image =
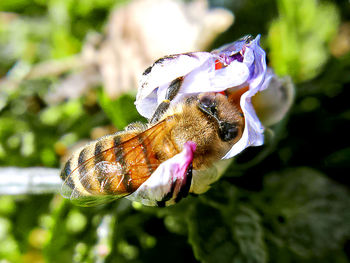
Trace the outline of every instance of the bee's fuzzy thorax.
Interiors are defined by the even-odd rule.
[[[186,102],[180,103],[175,106],[168,109],[162,119],[165,119],[171,116],[175,116],[176,126],[175,124],[171,131],[171,136],[172,140],[180,151],[181,151],[185,142],[192,141],[196,143],[197,147],[194,158],[193,165],[194,169],[203,169],[211,166],[213,162],[221,159],[232,146],[240,137],[241,133],[236,139],[228,142],[221,140],[218,134],[218,125],[217,121],[204,113],[198,108],[198,99],[193,99]],[[225,96],[220,94],[215,96],[218,103],[218,116],[220,120],[237,123],[238,125],[242,125],[243,121],[239,111],[231,104],[230,104]]]

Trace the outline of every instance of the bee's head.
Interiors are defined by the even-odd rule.
[[[234,105],[230,104],[226,96],[222,94],[218,93],[203,93],[198,96],[198,108],[209,117],[214,119],[218,125],[218,134],[221,140],[227,142],[232,140],[236,138],[240,133],[240,129],[242,121],[242,117]]]

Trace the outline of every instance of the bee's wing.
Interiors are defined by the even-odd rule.
[[[132,188],[128,189],[123,186],[128,183],[135,181],[142,181],[147,179],[151,175],[146,170],[150,168],[150,165],[142,164],[134,164],[132,168],[146,171],[146,175],[138,176],[133,179],[130,178],[126,180],[127,176],[121,173],[119,163],[105,161],[101,161],[91,169],[84,172],[77,172],[78,168],[68,177],[67,177],[62,186],[61,191],[62,196],[69,199],[74,203],[81,206],[92,206],[107,203],[120,198],[126,196],[137,189]],[[91,161],[88,161],[86,165],[82,165],[79,169],[89,169],[84,166],[88,166]],[[152,170],[155,170],[159,166],[152,164]],[[111,191],[113,187],[121,189],[118,191]]]
[[[161,122],[141,133],[95,155],[74,168],[66,177],[62,186],[61,192],[64,197],[70,199],[74,202],[84,206],[93,205],[103,203],[129,195],[137,189],[153,172],[159,166],[159,162],[153,152],[150,150],[157,141],[157,137],[164,133],[166,127],[167,119]]]

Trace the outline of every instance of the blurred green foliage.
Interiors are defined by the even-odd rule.
[[[188,198],[169,208],[150,208],[123,199],[101,206],[89,208],[77,207],[58,195],[0,197],[0,262],[210,262],[350,262],[350,195],[345,170],[349,171],[350,149],[348,134],[350,111],[348,106],[350,75],[350,52],[336,57],[331,52],[329,46],[340,25],[350,19],[345,10],[349,10],[348,0],[328,1],[304,0],[248,1],[226,1],[212,0],[210,5],[230,8],[237,18],[234,26],[217,39],[214,46],[229,42],[243,35],[261,33],[263,46],[267,51],[269,63],[279,75],[292,75],[297,84],[297,98],[288,118],[266,132],[266,145],[247,149],[234,160],[222,179],[205,194]],[[71,147],[83,140],[92,138],[92,129],[113,123],[120,130],[129,123],[141,120],[133,104],[134,93],[125,94],[115,100],[109,99],[101,87],[82,97],[50,105],[44,98],[59,78],[51,77],[22,81],[17,88],[3,87],[0,91],[0,166],[40,166],[59,167],[61,159]],[[12,79],[19,79],[34,63],[73,55],[80,51],[87,34],[92,31],[101,32],[113,7],[128,1],[102,0],[0,0],[0,78],[10,70]]]
[[[13,63],[19,60],[23,60],[29,63],[33,63],[41,60],[64,57],[79,52],[82,42],[88,32],[94,30],[100,31],[109,11],[115,4],[115,0],[56,0],[42,1],[38,0],[34,1],[30,0],[13,1],[9,1],[1,1],[0,6],[0,11],[9,12],[6,17],[4,13],[0,26],[0,53],[2,58],[0,64],[2,70],[7,69]],[[0,75],[5,72],[7,71],[0,71]]]
[[[117,100],[113,100],[109,98],[107,94],[100,90],[98,96],[98,100],[99,104],[106,114],[117,128],[121,130],[129,124],[136,121],[145,121],[145,119],[137,113],[136,107],[132,104],[134,103],[136,94],[130,94],[126,93],[121,95]]]
[[[327,2],[320,3],[316,0],[310,0],[306,1],[300,0],[279,0],[277,2],[279,13],[279,18],[273,21],[269,28],[268,42],[271,50],[270,55],[271,66],[275,69],[277,74],[284,75],[291,75],[296,82],[304,81],[312,78],[319,74],[327,60],[329,56],[329,53],[327,45],[334,36],[339,25],[339,16],[335,5]]]

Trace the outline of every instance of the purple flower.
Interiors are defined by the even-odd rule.
[[[225,159],[230,158],[236,155],[248,146],[257,146],[263,144],[264,138],[263,133],[264,129],[257,116],[251,102],[251,97],[264,88],[267,88],[263,84],[266,73],[265,51],[259,46],[260,34],[254,40],[251,36],[247,36],[233,43],[224,46],[211,52],[196,52],[167,56],[155,62],[152,67],[148,68],[143,75],[141,81],[135,104],[140,114],[147,118],[151,118],[156,108],[165,98],[167,89],[172,81],[179,77],[183,77],[183,82],[178,94],[171,103],[175,104],[187,97],[196,94],[206,92],[219,92],[233,88],[237,89],[249,87],[247,91],[243,93],[240,100],[240,104],[245,118],[245,129],[241,138],[224,157]]]
[[[272,82],[274,91],[281,90],[282,81],[278,80],[271,69],[267,69],[264,50],[259,46],[260,34],[255,39],[249,36],[210,52],[197,52],[173,55],[159,59],[145,71],[142,77],[135,104],[140,114],[149,119],[151,118],[158,105],[165,100],[167,89],[172,81],[181,77],[183,81],[178,93],[171,102],[171,106],[182,101],[187,97],[206,92],[221,92],[228,89],[240,93],[239,103],[243,113],[245,124],[243,133],[241,137],[226,154],[223,159],[232,158],[249,146],[256,146],[264,144],[264,127],[256,114],[252,99],[258,93],[270,87]],[[167,193],[168,189],[173,182],[171,178],[184,178],[184,170],[173,167],[187,167],[192,160],[195,147],[190,147],[187,141],[184,147],[183,151],[160,165],[147,181],[130,198],[148,205],[152,205]],[[210,184],[219,178],[210,171],[204,175],[194,170],[190,192],[201,193],[207,190]],[[265,99],[273,101],[275,96],[270,93],[265,93],[268,95],[261,96],[266,104],[260,103],[264,107],[270,107]],[[281,120],[281,114],[275,118]],[[275,106],[282,104],[273,102]],[[290,105],[290,100],[288,105],[287,110]],[[274,122],[269,119],[270,123]]]

